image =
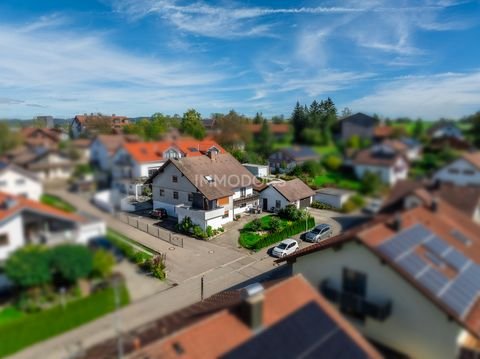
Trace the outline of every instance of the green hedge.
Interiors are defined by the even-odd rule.
[[[40,198],[40,202],[44,204],[48,205],[67,212],[74,212],[77,210],[74,206],[60,198],[56,196],[47,194],[43,194]]]
[[[303,220],[299,220],[286,227],[282,230],[280,232],[268,234],[261,237],[251,248],[252,249],[258,250],[269,246],[290,237],[307,230],[313,228],[315,225],[315,221],[313,217],[309,217],[307,221]]]
[[[18,351],[37,342],[44,340],[72,329],[108,313],[113,311],[115,308],[114,289],[110,288],[99,292],[95,293],[86,298],[80,299],[69,303],[64,307],[58,306],[38,313],[26,315],[16,320],[10,321],[0,326],[0,358]],[[122,306],[127,305],[130,301],[128,292],[125,286],[122,286],[120,292]]]

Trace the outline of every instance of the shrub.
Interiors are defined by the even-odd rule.
[[[149,269],[152,275],[153,276],[161,280],[165,280],[166,278],[166,271],[165,273],[166,266],[162,257],[160,256],[154,256],[156,257],[150,259],[146,262],[146,266],[148,266],[148,271]]]
[[[151,255],[142,251],[138,251],[136,252],[135,252],[132,258],[133,262],[134,262],[138,265],[140,265],[147,261],[151,258]]]
[[[5,266],[5,273],[10,280],[17,285],[25,288],[43,285],[48,283],[52,280],[49,264],[50,257],[49,252],[45,247],[31,245],[19,249],[11,254],[7,260]]]
[[[330,170],[335,171],[339,170],[343,163],[342,159],[340,156],[336,155],[328,155],[324,160],[324,165]]]
[[[192,231],[194,236],[201,239],[206,239],[207,237],[207,233],[198,225],[193,225],[193,231]]]
[[[207,226],[206,230],[206,234],[208,238],[212,237],[215,233],[216,235],[216,231],[213,230],[211,226]]]
[[[317,201],[313,201],[311,204],[311,207],[317,209],[331,210],[335,210],[337,209],[328,204]]]
[[[251,223],[250,221],[249,227],[248,229],[254,232],[260,231],[262,228],[262,224],[261,220],[257,218],[258,219],[254,219]]]
[[[347,213],[348,213],[352,212],[358,208],[358,207],[352,199],[351,198],[345,202],[342,207],[342,212]]]
[[[78,279],[87,277],[92,272],[93,266],[93,259],[92,252],[86,247],[82,245],[70,244],[65,244],[54,247],[51,251],[51,266],[54,273],[62,281],[69,283],[75,283]]]
[[[192,230],[192,228],[194,225],[190,217],[184,217],[180,223],[178,224],[178,228],[180,232],[186,233],[190,233]]]
[[[302,211],[298,210],[295,205],[290,204],[281,209],[278,213],[279,217],[290,221],[294,221],[299,220],[302,216]]]
[[[381,180],[378,174],[374,173],[375,172],[366,171],[363,176],[361,180],[361,192],[368,195],[377,193],[380,190],[381,186]]]
[[[357,194],[351,197],[351,201],[359,208],[364,206],[365,204],[365,200],[361,195]]]
[[[282,228],[282,221],[277,217],[271,217],[269,222],[268,227],[269,232],[274,233],[279,232]]]
[[[308,217],[307,221],[299,220],[284,228],[278,232],[274,233],[268,234],[260,238],[252,247],[253,249],[258,250],[269,246],[282,240],[292,236],[309,229],[315,226],[315,221],[313,217]]]
[[[310,177],[314,177],[322,173],[322,168],[321,164],[317,161],[313,160],[309,160],[305,162],[304,162],[301,168],[303,172],[308,174]]]
[[[109,277],[112,272],[112,269],[115,264],[115,259],[113,255],[109,252],[102,249],[96,250],[93,256],[92,271],[92,275],[96,277],[103,278]]]

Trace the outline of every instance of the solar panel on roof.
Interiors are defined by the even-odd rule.
[[[425,250],[425,257],[437,266],[441,267],[445,265],[445,263],[440,257],[433,253],[427,250],[426,252]]]
[[[417,279],[420,283],[433,293],[438,294],[447,284],[449,282],[449,278],[434,268],[430,267],[430,268],[421,274]]]
[[[409,273],[413,276],[415,276],[423,270],[428,266],[428,263],[415,253],[411,252],[412,253],[409,253],[403,257],[397,262],[400,267]]]
[[[467,263],[470,260],[457,250],[452,247],[451,250],[446,253],[443,257],[446,262],[457,270],[457,271],[462,269]]]
[[[427,228],[422,225],[418,224],[402,231],[393,237],[381,244],[378,248],[379,250],[390,258],[395,259],[397,258],[407,251],[412,249],[415,246],[421,243],[433,234]]]
[[[224,358],[234,359],[255,358],[272,359],[283,358],[317,358],[321,357],[350,358],[367,358],[366,353],[324,312],[316,303],[311,302],[270,327],[265,329],[243,344],[221,357]],[[334,353],[334,355],[326,355],[326,353]]]
[[[423,246],[425,247],[432,252],[437,255],[440,256],[450,247],[445,241],[437,236],[435,236],[424,243]]]
[[[465,315],[467,311],[471,306],[476,298],[480,290],[480,267],[476,264],[470,264],[467,268],[458,274],[458,276],[451,280],[451,284],[441,297],[445,304],[461,317]]]
[[[471,243],[471,241],[465,234],[460,231],[456,229],[455,229],[451,231],[451,235],[456,239],[465,245],[470,245]]]

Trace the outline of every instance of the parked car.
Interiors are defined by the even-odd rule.
[[[382,208],[383,202],[381,199],[374,199],[368,203],[364,208],[363,211],[369,214],[377,214],[380,210]]]
[[[297,241],[293,239],[286,239],[281,242],[275,247],[274,247],[272,251],[272,255],[280,258],[293,253],[300,248]]]
[[[316,226],[310,231],[305,234],[305,241],[312,242],[320,242],[320,241],[331,237],[333,233],[332,227],[328,224],[324,223]]]
[[[151,211],[150,210],[149,216],[154,219],[161,219],[169,217],[165,208],[158,208]]]

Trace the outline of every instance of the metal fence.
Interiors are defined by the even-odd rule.
[[[183,236],[179,234],[172,232],[160,227],[153,225],[141,220],[141,218],[130,216],[124,213],[120,213],[115,216],[120,220],[120,221],[151,235],[178,247],[183,247]]]

